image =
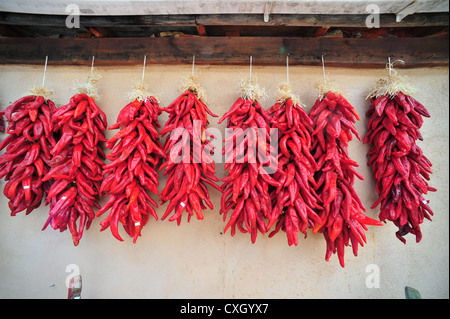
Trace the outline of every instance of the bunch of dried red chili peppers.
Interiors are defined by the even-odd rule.
[[[73,95],[68,104],[55,109],[52,115],[53,129],[57,142],[49,153],[53,156],[49,162],[50,169],[43,180],[52,182],[51,186],[46,198],[46,203],[50,204],[49,216],[43,230],[50,224],[53,229],[59,229],[61,232],[69,228],[74,245],[78,245],[84,230],[89,228],[95,216],[93,206],[100,208],[98,201],[101,197],[99,192],[102,179],[102,167],[105,156],[102,148],[106,139],[104,134],[107,124],[106,115],[97,105],[93,97],[86,94],[82,93]]]
[[[150,215],[159,220],[154,207],[158,207],[157,203],[150,197],[147,190],[157,195],[159,185],[156,167],[160,161],[165,155],[162,150],[157,129],[160,125],[158,121],[158,116],[162,111],[157,100],[152,96],[147,96],[140,99],[135,99],[124,107],[119,114],[116,123],[107,129],[122,129],[106,142],[106,146],[113,151],[106,156],[111,162],[103,166],[105,176],[99,192],[107,194],[109,198],[105,205],[96,214],[100,216],[111,208],[109,215],[100,223],[102,231],[109,227],[114,237],[123,242],[118,230],[118,224],[122,223],[127,234],[132,237],[134,244],[141,233],[142,228],[147,224]]]
[[[166,138],[164,146],[164,151],[166,155],[166,160],[159,169],[164,169],[164,174],[167,178],[166,184],[160,195],[161,204],[170,201],[162,218],[167,218],[174,211],[169,221],[176,221],[180,224],[184,210],[188,213],[187,219],[189,223],[191,217],[195,215],[197,219],[203,220],[203,211],[208,207],[213,210],[213,206],[206,183],[220,191],[220,187],[215,184],[219,179],[215,175],[215,164],[211,157],[213,150],[211,142],[208,138],[213,138],[207,128],[208,122],[208,115],[216,117],[204,102],[204,93],[198,82],[198,78],[194,75],[187,77],[185,87],[180,95],[169,105],[164,109],[169,115],[169,119],[160,133],[162,137],[171,132]]]
[[[231,227],[231,236],[235,236],[236,226],[243,233],[250,233],[252,244],[256,241],[258,231],[263,235],[267,230],[265,219],[271,217],[271,200],[269,190],[270,185],[277,187],[281,185],[268,173],[277,171],[277,160],[271,147],[270,142],[271,138],[270,133],[269,117],[259,103],[256,96],[244,96],[236,100],[228,112],[219,120],[219,124],[227,118],[227,130],[232,133],[224,139],[225,146],[221,153],[226,156],[224,169],[228,170],[228,175],[223,179],[220,215],[222,213],[224,222],[230,209],[232,213],[225,227],[224,232]]]
[[[363,177],[353,168],[358,166],[358,163],[350,159],[348,152],[348,142],[352,140],[353,133],[358,139],[361,139],[354,125],[359,116],[355,109],[342,95],[328,91],[321,97],[317,99],[309,114],[314,124],[312,151],[318,169],[315,175],[315,189],[321,200],[320,202],[323,208],[319,213],[322,223],[315,223],[313,233],[321,232],[327,242],[326,259],[327,261],[333,253],[337,253],[341,266],[344,267],[344,248],[351,243],[354,255],[357,255],[359,245],[363,246],[366,241],[365,230],[367,230],[366,225],[381,225],[380,222],[366,216],[362,212],[367,211],[354,188],[355,176],[363,181]]]
[[[8,122],[6,129],[7,136],[0,144],[0,151],[6,147],[6,151],[0,156],[0,178],[4,177],[7,182],[2,193],[9,199],[9,207],[13,216],[24,210],[28,214],[41,205],[42,200],[48,192],[51,184],[43,179],[48,172],[51,158],[50,151],[56,143],[53,134],[52,114],[56,108],[53,101],[43,96],[28,95],[19,99],[5,109],[4,114]]]
[[[306,236],[306,227],[323,222],[314,210],[321,209],[320,199],[311,185],[315,185],[314,174],[317,169],[317,164],[310,152],[312,142],[311,135],[314,123],[304,110],[299,100],[291,93],[289,84],[284,83],[279,86],[280,95],[276,103],[266,112],[270,117],[270,124],[278,130],[279,147],[280,153],[278,157],[278,169],[273,178],[281,184],[277,187],[272,187],[270,195],[272,202],[272,212],[269,217],[268,229],[275,225],[275,229],[268,236],[273,237],[280,229],[286,233],[289,245],[298,245],[298,233],[302,232]]]
[[[403,237],[409,233],[414,234],[418,243],[423,236],[420,227],[426,217],[430,221],[433,212],[423,195],[437,190],[427,184],[432,172],[432,164],[423,153],[420,147],[416,144],[416,140],[422,140],[420,129],[423,123],[422,116],[431,117],[425,107],[415,99],[401,91],[376,93],[370,98],[371,102],[370,107],[366,115],[369,117],[368,124],[368,131],[362,142],[372,145],[368,155],[368,163],[373,169],[376,185],[376,190],[379,196],[371,208],[374,208],[380,204],[379,220],[391,220],[398,228],[396,235],[402,242],[407,243]]]

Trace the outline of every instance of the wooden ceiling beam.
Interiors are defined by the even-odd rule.
[[[262,15],[248,14],[243,14],[239,15],[196,15],[196,23],[204,25],[236,25],[259,26],[282,26],[305,27],[366,27],[366,20],[369,15],[351,14],[281,14],[271,14],[268,22],[264,22]],[[380,27],[419,27],[442,26],[449,26],[449,17],[448,13],[419,13],[405,17],[401,22],[396,22],[395,14],[380,14]]]
[[[80,27],[116,27],[118,28],[130,26],[196,26],[195,15],[147,15],[125,16],[88,16],[80,15]],[[11,25],[36,26],[65,26],[67,15],[50,15],[30,14],[18,13],[0,12],[0,24]]]
[[[80,16],[80,26],[85,27],[113,27],[117,28],[129,26],[175,26],[218,25],[277,26],[310,27],[366,27],[366,20],[369,15],[353,14],[346,15],[340,14],[330,14],[326,15],[322,14],[315,15],[311,14],[271,14],[268,22],[264,22],[262,15],[254,14],[209,14],[207,15],[152,15],[130,16]],[[395,14],[380,14],[380,27],[416,27],[449,26],[449,13],[417,13],[406,17],[400,22],[396,22],[395,18]],[[44,15],[0,12],[0,24],[9,25],[38,26],[65,26],[67,16],[61,15]]]
[[[449,48],[448,37],[406,38],[306,38],[262,37],[195,37],[172,38],[167,37],[145,38],[77,38],[73,39],[31,38],[0,38],[0,64],[41,64],[47,54],[49,58],[49,65],[90,65],[92,56],[96,57],[96,65],[133,65],[142,63],[142,57],[146,54],[148,63],[163,63],[180,64],[191,63],[192,55],[196,54],[196,64],[226,64],[243,65],[248,64],[248,59],[251,54],[255,65],[284,65],[286,54],[290,54],[290,65],[321,65],[320,56],[325,54],[327,66],[354,67],[384,67],[388,56],[406,61],[404,67],[434,66],[449,65]]]

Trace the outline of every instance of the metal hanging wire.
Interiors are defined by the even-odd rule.
[[[142,84],[144,81],[145,72],[146,62],[146,55],[144,55],[143,69],[142,74]]]
[[[42,82],[42,86],[46,85],[45,84],[46,69],[47,69],[48,56],[46,56],[45,61],[43,76]]]
[[[396,63],[406,64],[405,63],[405,61],[398,59],[393,62],[391,62],[391,57],[389,55],[388,59],[388,62],[386,66],[386,69],[388,69],[389,75],[390,78],[392,75],[393,68]],[[395,70],[394,71],[395,73]]]
[[[289,85],[289,53],[286,57],[286,72],[287,82]]]
[[[94,67],[94,64],[95,56],[92,57],[91,70],[90,71],[91,75],[92,75]]]
[[[252,78],[252,55],[250,55],[250,66],[249,77],[251,81]]]
[[[327,80],[326,82],[326,79],[325,67],[324,60],[324,54],[322,54],[321,57],[323,72],[324,83],[326,87]]]

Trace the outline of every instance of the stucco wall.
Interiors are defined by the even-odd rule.
[[[66,267],[73,264],[78,266],[83,278],[82,298],[404,298],[404,286],[410,286],[419,290],[423,298],[448,298],[449,220],[448,216],[449,196],[449,153],[448,149],[449,127],[449,96],[448,67],[400,70],[417,90],[415,97],[428,108],[432,118],[425,120],[421,131],[425,141],[418,143],[433,164],[434,172],[429,183],[439,191],[427,195],[435,214],[432,222],[426,220],[422,226],[424,239],[417,245],[412,235],[407,236],[407,245],[402,244],[395,236],[396,227],[391,222],[381,227],[370,227],[367,233],[367,244],[359,249],[359,257],[354,257],[349,246],[346,250],[346,267],[341,269],[335,254],[328,263],[324,260],[325,242],[322,235],[309,233],[306,239],[300,238],[298,247],[289,247],[284,232],[272,238],[259,234],[255,244],[251,244],[248,234],[237,233],[235,237],[222,233],[225,224],[219,214],[220,194],[209,187],[215,209],[206,211],[204,221],[183,220],[181,226],[167,221],[149,221],[135,245],[128,236],[124,242],[117,241],[108,230],[99,233],[99,223],[104,217],[97,218],[83,237],[79,246],[74,247],[68,232],[61,233],[50,228],[40,231],[48,215],[48,207],[43,206],[29,215],[21,214],[11,218],[5,195],[0,195],[0,298],[67,298]],[[220,115],[227,111],[238,96],[237,85],[241,78],[248,76],[248,67],[198,65],[195,69],[206,92],[211,110]],[[119,112],[127,101],[125,96],[134,81],[141,78],[141,67],[118,67],[96,67],[103,77],[99,84],[101,98],[98,104],[107,113],[109,125],[114,123]],[[361,115],[361,119],[356,126],[362,137],[366,132],[366,112],[368,105],[365,96],[379,78],[386,75],[386,70],[326,68],[331,78],[347,91],[347,97]],[[1,65],[0,70],[0,104],[2,110],[28,90],[42,81],[43,66]],[[171,66],[148,64],[146,71],[146,80],[164,107],[178,96],[177,88],[179,81],[191,71],[191,65]],[[59,105],[66,104],[71,94],[72,80],[86,80],[90,68],[73,66],[53,67],[50,60],[46,76],[46,86],[54,91],[53,100]],[[290,66],[290,78],[294,90],[310,110],[316,96],[315,82],[322,78],[321,67],[296,67]],[[371,172],[365,163],[368,146],[355,139],[350,143],[350,157],[360,163],[359,172],[365,177],[365,181],[356,180],[356,188],[365,206],[370,207],[377,197]],[[253,74],[267,91],[267,96],[259,101],[266,109],[273,104],[278,83],[285,80],[285,67],[263,67],[253,66]],[[372,264],[379,270],[379,289],[366,286],[366,279],[373,274]],[[211,125],[224,132],[225,124],[217,125],[218,118],[210,118]],[[224,177],[223,163],[217,163],[217,177]],[[367,215],[376,218],[379,210],[368,210]],[[156,211],[161,218],[167,203]],[[160,117],[160,123],[164,124],[168,117],[163,113]],[[165,178],[160,178],[160,190],[164,188]],[[111,137],[117,131],[107,131],[107,137]],[[5,183],[2,179],[0,186],[2,191]]]

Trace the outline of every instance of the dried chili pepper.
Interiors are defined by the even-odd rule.
[[[363,181],[363,177],[353,167],[358,167],[358,163],[350,159],[348,152],[348,142],[352,140],[353,135],[361,139],[354,125],[360,117],[354,108],[342,95],[331,92],[326,92],[323,97],[317,99],[309,113],[314,125],[312,148],[312,153],[316,161],[318,170],[315,175],[315,184],[314,188],[320,198],[320,202],[323,207],[318,214],[323,222],[314,224],[313,233],[319,232],[323,234],[327,244],[325,259],[328,261],[333,253],[337,253],[341,266],[345,267],[344,256],[345,246],[351,244],[355,257],[357,254],[359,245],[363,246],[366,241],[365,230],[367,230],[366,225],[383,225],[378,221],[370,218],[363,214],[366,210],[353,186],[356,176]]]
[[[25,209],[27,215],[41,205],[43,199],[49,191],[51,182],[44,180],[44,176],[49,170],[50,157],[48,152],[56,143],[52,130],[53,125],[49,119],[56,108],[54,102],[41,95],[28,95],[19,99],[2,111],[8,122],[6,129],[7,136],[0,144],[0,151],[6,147],[6,151],[0,156],[0,178],[5,178],[4,194],[9,200],[9,206],[12,217]]]
[[[314,175],[317,169],[317,164],[310,152],[311,146],[311,135],[314,124],[297,99],[292,93],[289,85],[281,84],[279,90],[282,95],[272,107],[267,111],[267,115],[271,116],[269,124],[278,129],[279,144],[281,153],[278,158],[278,170],[274,175],[274,179],[280,183],[279,187],[271,187],[270,194],[272,201],[272,211],[267,228],[268,230],[275,224],[275,228],[268,236],[273,237],[280,229],[286,233],[289,245],[298,245],[298,233],[302,232],[306,238],[307,227],[313,227],[317,223],[322,223],[321,219],[314,210],[321,208],[320,201],[312,185],[315,184]]]
[[[379,219],[382,221],[391,220],[398,228],[396,235],[399,240],[406,244],[404,236],[409,233],[414,234],[418,243],[422,238],[421,225],[425,218],[430,220],[433,213],[428,201],[423,197],[430,191],[437,191],[428,185],[432,171],[432,164],[415,142],[422,139],[420,129],[423,123],[422,117],[431,117],[425,107],[409,95],[405,94],[401,91],[386,92],[379,96],[375,94],[370,97],[370,107],[366,114],[368,118],[368,133],[364,136],[363,143],[371,145],[368,154],[368,165],[372,168],[376,184],[376,190],[379,196],[372,206],[372,209],[380,205]]]
[[[107,126],[106,114],[98,107],[93,96],[81,93],[71,97],[69,103],[56,109],[53,113],[51,119],[53,130],[57,141],[49,151],[52,157],[49,162],[50,168],[43,179],[45,181],[53,181],[45,203],[50,205],[49,217],[41,230],[45,230],[49,224],[53,229],[58,229],[62,232],[68,228],[71,234],[74,245],[78,245],[83,235],[84,230],[89,228],[95,216],[94,207],[100,208],[99,202],[100,196],[100,186],[102,179],[102,167],[105,156],[103,149],[106,139],[104,133]]]
[[[165,219],[173,212],[168,221],[176,221],[179,226],[185,209],[188,213],[187,222],[194,214],[198,220],[204,219],[203,212],[208,207],[213,210],[207,185],[208,184],[219,191],[223,191],[215,183],[220,180],[215,176],[215,165],[211,156],[213,152],[212,143],[207,137],[212,137],[207,128],[209,115],[216,117],[202,100],[203,93],[196,76],[193,75],[187,78],[187,83],[179,96],[163,110],[169,114],[169,119],[159,134],[163,137],[170,132],[165,141],[163,150],[166,155],[166,161],[160,166],[160,170],[164,169],[163,175],[168,177],[165,186],[160,195],[161,204],[169,202],[161,219]]]
[[[159,220],[155,210],[159,206],[150,196],[147,191],[157,194],[159,183],[156,168],[161,158],[165,157],[159,139],[159,134],[157,130],[160,126],[158,116],[162,111],[157,100],[152,96],[133,100],[120,111],[116,123],[107,129],[120,129],[105,145],[112,150],[106,157],[111,161],[104,166],[103,174],[106,176],[102,183],[100,191],[110,197],[105,205],[96,213],[98,217],[111,208],[109,215],[100,223],[102,231],[109,227],[114,237],[123,242],[118,230],[118,226],[121,222],[127,234],[132,237],[135,244],[141,233],[142,229],[148,222],[150,215]]]

